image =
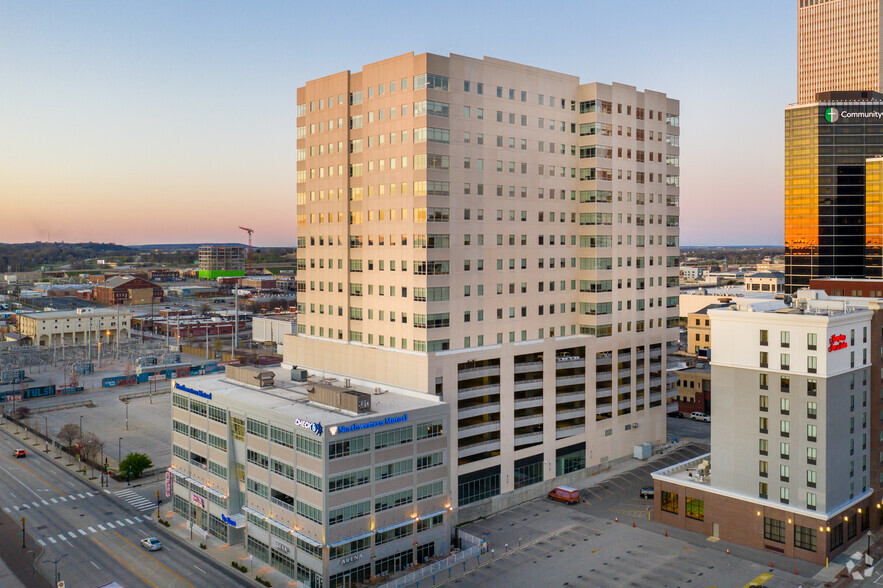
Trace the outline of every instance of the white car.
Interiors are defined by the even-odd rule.
[[[690,416],[692,420],[704,422],[709,422],[710,424],[711,419],[710,415],[708,415],[703,412],[692,412]]]
[[[149,537],[141,540],[141,544],[146,550],[151,551],[156,551],[162,549],[162,544],[158,538],[154,537]]]

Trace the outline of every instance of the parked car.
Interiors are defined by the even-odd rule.
[[[679,411],[674,411],[672,412],[668,412],[667,415],[668,417],[673,418],[681,419],[684,418],[682,413]]]
[[[551,499],[568,504],[575,504],[580,502],[580,498],[579,491],[575,488],[564,486],[558,486],[548,493],[548,497]]]
[[[711,418],[710,416],[703,412],[692,412],[690,416],[692,420],[704,422],[709,422],[710,424]]]
[[[13,456],[16,458],[25,458],[27,453],[26,454],[26,450],[22,449],[17,449],[13,451]]]
[[[146,550],[151,551],[156,551],[162,549],[162,543],[158,538],[154,537],[149,537],[141,540],[141,544]]]
[[[640,491],[640,498],[645,499],[653,499],[655,494],[654,493],[654,486],[643,486]]]

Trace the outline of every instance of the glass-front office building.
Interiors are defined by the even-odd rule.
[[[883,94],[872,92],[827,92],[818,94],[818,103],[791,106],[785,110],[785,214],[786,292],[809,286],[809,279],[821,277],[882,278],[883,273],[881,246],[880,193],[868,189],[868,159],[883,156]]]
[[[367,392],[319,379],[257,387],[228,377],[188,378],[187,383],[173,382],[172,440],[173,452],[171,471],[174,513],[193,523],[194,532],[231,544],[244,542],[251,555],[310,587],[351,586],[373,577],[391,574],[449,552],[451,502],[448,484],[447,431],[448,406],[431,396],[380,391]],[[276,375],[290,376],[290,370],[279,369]]]

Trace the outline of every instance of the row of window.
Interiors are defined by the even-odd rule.
[[[818,334],[814,333],[807,333],[806,340],[806,345],[808,350],[816,350],[818,345]],[[783,348],[789,348],[791,344],[791,335],[790,331],[780,331],[780,346]],[[762,346],[769,346],[769,330],[763,329],[759,331],[759,344]],[[849,346],[855,346],[856,336],[855,329],[850,329]],[[868,333],[868,327],[864,326],[862,336],[862,343],[867,343]]]

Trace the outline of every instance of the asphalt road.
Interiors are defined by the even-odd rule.
[[[164,533],[151,516],[152,510],[142,510],[144,503],[134,504],[129,495],[117,495],[99,490],[77,476],[61,470],[67,466],[57,464],[30,445],[27,459],[13,459],[12,450],[24,445],[4,429],[0,435],[0,489],[2,516],[0,534],[18,534],[22,516],[26,519],[26,550],[33,550],[36,569],[44,578],[51,580],[54,572],[54,560],[61,558],[58,564],[59,575],[71,586],[99,586],[115,581],[129,588],[189,588],[236,585],[227,571],[216,567],[213,561]],[[157,535],[164,543],[164,550],[149,553],[140,547],[140,539]],[[8,554],[0,553],[5,561]]]
[[[679,439],[685,438],[695,442],[709,444],[710,442],[710,423],[704,422],[694,421],[688,418],[676,419],[678,418],[667,417],[667,433],[670,440],[673,436]]]

